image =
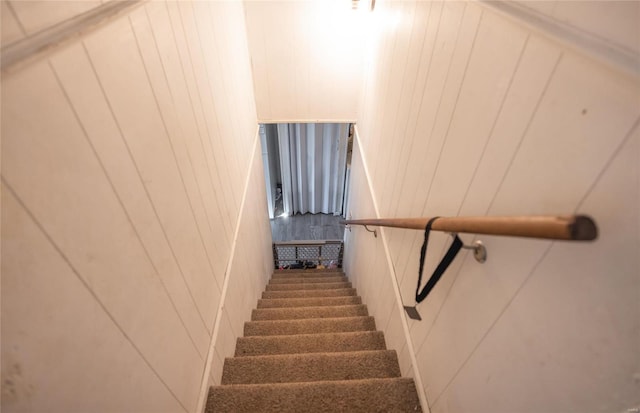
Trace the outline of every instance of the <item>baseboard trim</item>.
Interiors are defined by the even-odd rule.
[[[226,268],[220,300],[217,311],[211,338],[202,377],[196,412],[203,412],[206,405],[209,385],[209,378],[211,371],[213,359],[215,356],[215,346],[219,333],[223,310],[225,304],[229,280],[232,269],[233,260],[235,253],[245,207],[251,176],[251,171],[254,166],[256,155],[257,145],[260,140],[259,125],[256,131],[251,153],[250,166],[245,179],[243,194],[240,206],[232,244]]]
[[[379,230],[385,253],[385,257],[389,275],[391,279],[395,296],[395,301],[399,311],[402,322],[403,331],[412,366],[417,393],[421,403],[422,411],[426,413],[430,412],[429,406],[418,365],[413,344],[411,338],[409,328],[402,301],[400,290],[397,282],[397,278],[393,264],[391,255],[387,241],[387,236],[385,232],[385,228],[380,227]],[[371,194],[373,204],[376,218],[381,218],[367,162],[363,149],[360,143],[359,131],[357,125],[354,126],[354,140],[357,145],[361,155],[363,167],[368,189]]]

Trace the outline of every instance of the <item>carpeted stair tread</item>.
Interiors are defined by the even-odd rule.
[[[348,380],[372,378],[382,378],[401,377],[396,351],[391,350],[379,350],[375,351],[356,351],[337,353],[317,353],[261,356],[239,357],[225,359],[222,381],[222,385],[239,384],[281,383],[340,380]]]
[[[359,331],[353,332],[289,335],[242,337],[238,338],[235,351],[235,357],[258,355],[304,353],[331,352],[338,352],[368,350],[385,350],[386,346],[383,333],[379,331]]]
[[[278,320],[256,321],[246,322],[244,326],[244,336],[269,335],[281,335],[304,334],[355,331],[375,331],[375,322],[373,317],[360,316],[362,317],[351,317],[297,320]]]
[[[285,270],[276,271],[252,314],[251,321],[244,323],[244,336],[237,339],[234,357],[225,359],[221,384],[210,388],[205,413],[219,412],[308,412],[313,413],[336,412],[421,412],[420,404],[413,379],[402,378],[396,351],[387,350],[383,333],[376,330],[375,321],[341,270]]]
[[[356,296],[357,294],[355,288],[345,288],[343,289],[304,290],[276,291],[265,291],[261,294],[263,299],[286,298],[296,298],[319,297],[333,297]]]
[[[267,308],[290,307],[328,306],[358,304],[363,304],[360,296],[349,296],[347,297],[326,297],[304,298],[265,299],[259,299],[258,302],[257,308]]]
[[[366,305],[350,305],[346,306],[329,306],[307,307],[274,308],[262,309],[256,309],[252,311],[251,321],[272,320],[302,319],[346,317],[365,316],[369,316]]]
[[[319,283],[328,283],[343,282],[347,282],[348,280],[346,276],[327,276],[323,277],[313,277],[291,278],[279,278],[270,280],[269,285],[280,284],[296,284]]]
[[[352,288],[352,284],[349,282],[337,282],[333,283],[313,283],[305,284],[301,283],[293,284],[275,284],[266,286],[266,291],[279,291],[302,290],[316,290],[333,289],[337,289]]]
[[[207,404],[206,413],[223,412],[247,412],[278,413],[299,412],[316,413],[351,412],[355,413],[364,412],[421,412],[420,404],[413,380],[406,378],[384,378],[382,379],[372,379],[297,383],[226,385],[213,387]]]

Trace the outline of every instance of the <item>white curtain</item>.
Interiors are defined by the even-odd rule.
[[[345,181],[348,129],[348,124],[329,123],[319,124],[278,124],[278,134],[283,190],[283,203],[284,211],[288,216],[297,213],[321,213],[337,215],[342,215]]]

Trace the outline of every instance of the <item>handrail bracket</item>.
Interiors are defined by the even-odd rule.
[[[374,230],[369,229],[367,225],[364,225],[365,230],[367,230],[369,232],[374,234],[375,235],[373,236],[377,238],[377,230],[374,229]]]
[[[487,259],[487,250],[482,241],[477,240],[471,245],[464,245],[460,248],[466,249],[473,250],[474,257],[477,262],[481,263],[485,263]],[[454,237],[458,234],[455,233],[450,234]]]

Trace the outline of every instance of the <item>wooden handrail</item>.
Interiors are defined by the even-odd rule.
[[[432,230],[454,233],[468,233],[548,239],[563,240],[590,241],[597,239],[598,231],[595,223],[591,217],[584,215],[569,215],[567,216],[517,216],[495,217],[486,216],[482,217],[440,217],[432,225]],[[347,225],[382,226],[389,227],[424,230],[430,217],[416,218],[367,219],[353,220],[345,220],[340,223]]]

